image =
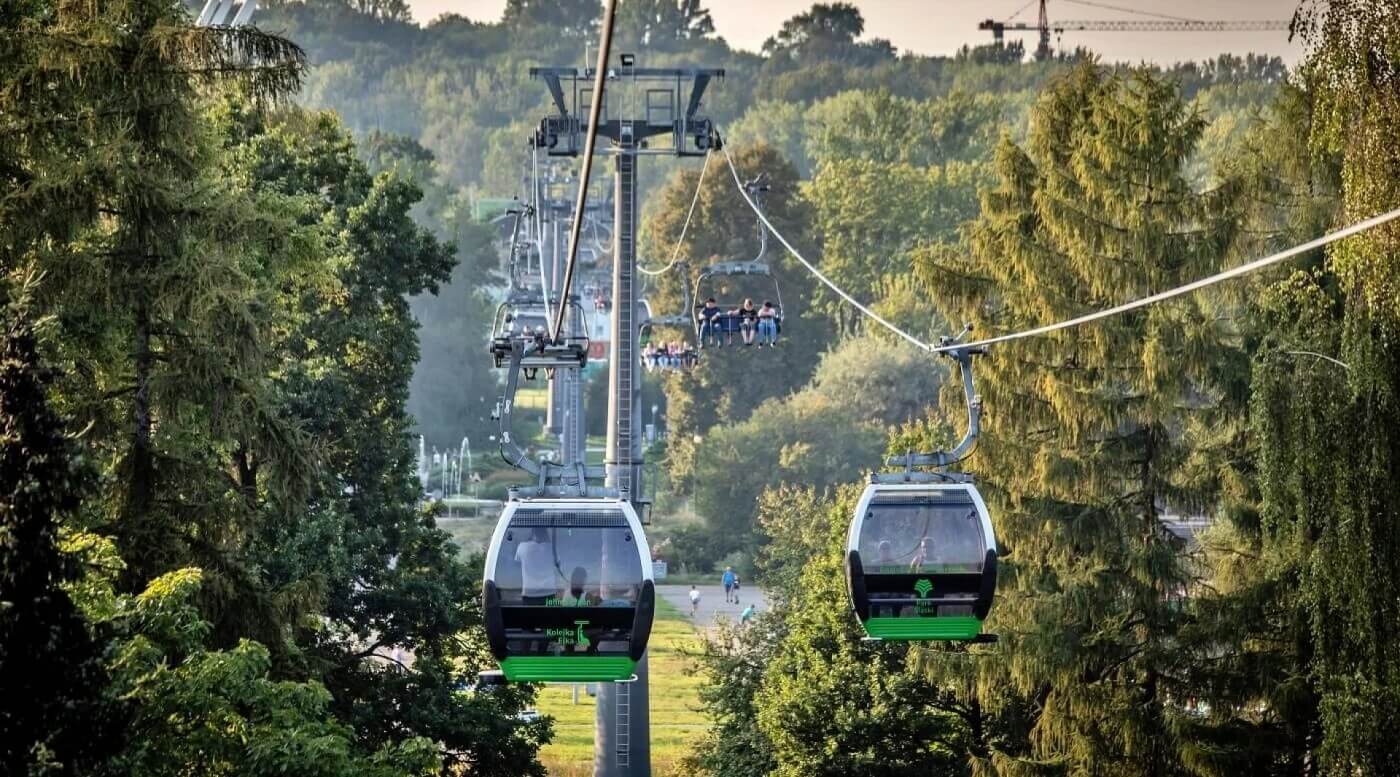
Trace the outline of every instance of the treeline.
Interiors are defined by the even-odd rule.
[[[861,228],[873,200],[852,195],[795,233],[842,265],[862,266],[873,255],[879,260],[859,273],[865,298],[916,293],[897,269],[917,235],[948,234],[973,208],[981,162],[1004,129],[1023,136],[1025,116],[1040,86],[1087,53],[1074,51],[1045,62],[1027,61],[1020,45],[970,47],[950,58],[898,53],[885,41],[865,39],[861,12],[848,3],[820,3],[786,21],[757,53],[735,50],[715,34],[708,10],[695,0],[622,0],[618,5],[616,50],[637,52],[642,66],[723,66],[728,78],[710,87],[704,109],[736,150],[763,140],[796,168],[786,197],[798,180],[811,180],[822,161],[841,161],[866,191],[916,187],[897,207],[904,223],[885,235],[894,217]],[[403,4],[314,0],[260,4],[258,24],[299,42],[311,62],[300,104],[335,110],[358,137],[395,137],[418,146],[426,161],[413,170],[430,204],[414,211],[437,235],[458,241],[460,266],[493,267],[499,259],[468,223],[476,198],[521,195],[529,160],[526,139],[551,108],[545,86],[527,75],[531,65],[581,65],[602,11],[598,0],[509,1],[500,19],[468,19],[455,14],[414,22]],[[409,407],[430,446],[455,450],[465,434],[475,443],[495,433],[484,398],[493,396],[478,362],[490,323],[480,285],[455,277],[438,296],[414,300],[413,313],[423,322],[423,359],[415,373]],[[1184,63],[1168,70],[1188,98],[1196,98],[1211,122],[1202,148],[1221,154],[1282,80],[1285,69],[1276,58],[1224,56],[1211,63]],[[650,158],[640,170],[645,219],[644,264],[658,267],[668,259],[692,190],[674,193],[663,188],[675,174],[696,172],[694,162]],[[843,335],[853,332],[854,319],[829,293],[788,277],[783,293],[815,328],[793,330],[819,351],[828,346],[827,319],[834,316]],[[763,400],[800,390],[812,373],[814,352],[776,364],[722,417],[741,422]],[[686,245],[692,271],[712,258],[751,258],[757,250],[752,222],[738,206],[727,212],[736,220],[721,244],[713,233]],[[719,159],[711,160],[716,201],[733,202]],[[672,448],[683,497],[689,495],[687,455]],[[833,198],[844,186],[844,174],[832,169],[821,182]],[[648,291],[654,303],[679,306],[675,288]],[[672,426],[703,435],[713,422],[681,419]],[[907,162],[892,179],[871,163]],[[887,281],[899,284],[898,291],[872,288]],[[919,218],[930,201],[940,212]],[[873,237],[878,247],[866,252],[861,243]],[[679,218],[657,215],[678,207]]]
[[[1396,229],[1387,225],[1256,277],[1081,328],[1000,346],[977,363],[986,414],[977,453],[967,461],[991,507],[1002,550],[998,598],[987,627],[1001,637],[995,647],[868,643],[848,609],[840,560],[858,484],[816,489],[794,480],[772,484],[758,498],[758,570],[773,590],[771,609],[748,628],[720,632],[700,658],[708,682],[704,702],[718,723],[689,764],[698,773],[733,775],[1145,775],[1388,775],[1400,769],[1392,728],[1400,609],[1397,389],[1400,383]],[[1004,135],[987,150],[972,212],[944,239],[917,240],[900,264],[940,321],[971,322],[983,333],[1008,332],[1057,321],[1175,286],[1400,205],[1395,148],[1400,147],[1400,103],[1382,53],[1400,45],[1400,9],[1393,3],[1305,4],[1297,16],[1309,58],[1221,153],[1203,155],[1214,125],[1173,76],[1146,69],[1119,72],[1083,62],[1055,76],[1035,98],[1023,136]],[[960,422],[960,387],[948,385],[944,411],[903,426],[888,438],[888,453],[936,448]],[[872,213],[896,212],[909,186],[866,193],[849,174],[840,188],[860,191]],[[825,162],[818,160],[807,203],[818,212]],[[1190,533],[1167,519],[1204,517],[1210,528]],[[891,300],[876,287],[867,299]]]
[[[427,514],[420,512],[405,400],[419,347],[407,296],[434,291],[453,274],[455,248],[413,222],[422,191],[394,169],[375,174],[338,118],[288,105],[306,70],[302,49],[257,30],[196,30],[182,7],[151,0],[82,4],[26,0],[0,7],[0,335],[0,770],[7,775],[297,775],[543,774],[534,757],[550,725],[516,718],[533,693],[521,687],[486,695],[473,689],[476,672],[488,666],[474,591],[478,577]]]
[[[987,196],[997,188],[1004,145],[1041,143],[1047,153],[1070,153],[1082,134],[1076,130],[1037,139],[1031,128],[1051,113],[1045,91],[1087,69],[1121,79],[1140,79],[1170,93],[1194,132],[1173,167],[1177,191],[1215,191],[1195,204],[1194,215],[1229,220],[1238,195],[1240,174],[1227,169],[1259,138],[1261,116],[1278,97],[1283,80],[1256,59],[1224,60],[1207,70],[1253,75],[1205,86],[1180,74],[1201,69],[1110,69],[1091,61],[986,66],[1048,86],[996,94],[956,91],[929,98],[904,97],[885,89],[848,91],[806,105],[762,103],[750,110],[729,132],[730,149],[742,178],[766,174],[773,185],[764,207],[779,230],[839,286],[906,330],[929,342],[978,318],[950,307],[956,279],[933,272],[933,257],[962,255],[969,250],[969,222],[987,213]],[[665,449],[669,486],[689,498],[702,523],[658,530],[674,537],[668,560],[702,571],[722,562],[748,570],[766,538],[755,523],[754,502],[765,488],[798,483],[822,489],[854,481],[878,463],[882,441],[907,424],[924,422],[945,373],[944,365],[916,355],[816,281],[773,240],[768,255],[786,303],[783,347],[774,353],[714,352],[694,370],[665,377],[671,433]],[[681,253],[692,260],[686,270],[659,278],[650,297],[663,310],[678,309],[699,268],[711,260],[751,258],[757,247],[755,221],[721,159],[711,161]],[[700,171],[681,172],[657,194],[643,233],[647,255],[668,256],[685,222]],[[739,282],[709,286],[729,301],[773,292],[759,284]],[[1243,249],[1225,236],[1195,250],[1211,262]],[[1129,287],[1099,285],[1094,299],[1120,301]],[[1122,279],[1095,271],[1089,275],[1102,284]],[[998,322],[981,322],[991,331],[1006,329]]]

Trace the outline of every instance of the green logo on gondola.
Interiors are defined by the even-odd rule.
[[[929,579],[925,578],[917,581],[914,585],[914,589],[919,599],[927,599],[933,589],[933,585]]]
[[[589,624],[590,620],[574,620],[575,628],[571,629],[567,628],[549,629],[544,630],[545,636],[555,641],[558,645],[565,646],[573,645],[586,650],[591,644],[591,640],[584,634],[584,626]]]

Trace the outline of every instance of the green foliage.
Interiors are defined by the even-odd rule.
[[[805,147],[807,134],[804,124],[805,112],[800,104],[785,101],[765,100],[756,103],[728,127],[724,140],[733,147],[744,148],[762,144],[770,145],[794,166],[800,178],[810,180],[813,170],[813,160],[808,155]]]
[[[941,373],[927,358],[912,349],[873,338],[856,338],[823,355],[809,387],[781,400],[769,400],[741,423],[715,427],[699,446],[695,472],[694,505],[716,538],[715,549],[721,552],[753,548],[755,507],[761,492],[790,482],[821,489],[854,479],[878,460],[888,428],[921,415],[924,405],[935,402]]]
[[[787,400],[772,401],[758,408],[750,418],[736,425],[715,428],[699,446],[696,463],[694,505],[717,537],[722,538],[724,551],[753,547],[755,499],[764,489],[784,483],[800,483],[822,488],[853,479],[876,458],[883,445],[883,431],[877,426],[858,423],[842,404],[806,391]]]
[[[106,694],[109,706],[129,712],[125,748],[95,774],[148,775],[273,775],[277,774],[402,776],[435,774],[440,760],[435,744],[423,738],[407,738],[367,756],[359,755],[350,729],[330,715],[330,695],[320,683],[274,680],[267,648],[245,639],[229,650],[209,650],[210,624],[200,618],[193,601],[203,578],[198,569],[180,569],[156,578],[139,595],[120,594],[114,586],[122,565],[111,543],[91,534],[69,536],[64,545],[89,571],[81,583],[69,589],[91,622],[113,638],[104,660],[113,680]]]
[[[840,287],[860,299],[875,299],[883,284],[909,271],[913,252],[918,247],[956,239],[957,227],[977,213],[977,188],[988,173],[979,165],[951,162],[944,166],[918,167],[908,163],[835,158],[823,163],[807,192],[824,238],[821,268]],[[823,312],[841,322],[841,330],[849,332],[861,326],[861,314],[824,288],[812,300]],[[935,313],[926,305],[912,326],[930,336]]]
[[[993,754],[980,766],[996,773],[1113,766],[1124,774],[1179,771],[1187,759],[1183,722],[1194,714],[1177,701],[1197,692],[1180,682],[1193,650],[1186,640],[1191,614],[1179,599],[1194,582],[1179,540],[1160,524],[1161,511],[1211,504],[1216,482],[1209,474],[1229,437],[1220,400],[1225,378],[1215,366],[1231,363],[1230,330],[1221,328],[1209,301],[1195,298],[1066,333],[1026,341],[996,358],[979,361],[979,389],[989,409],[974,464],[996,515],[1004,548],[999,602],[991,626],[1006,633],[1001,650],[979,665],[976,684],[960,679],[966,668],[954,654],[934,676],[956,682],[965,701],[1033,704],[1034,716],[1002,742],[978,742]],[[1004,141],[996,153],[997,184],[982,195],[982,214],[967,230],[969,256],[936,251],[924,254],[926,278],[954,294],[941,301],[948,317],[969,319],[991,331],[1010,331],[1067,317],[1211,273],[1237,235],[1228,189],[1198,194],[1183,175],[1205,125],[1170,83],[1141,69],[1123,78],[1083,64],[1044,94],[1034,111],[1026,150]]]
[[[701,0],[623,0],[617,7],[615,24],[619,41],[630,50],[634,47],[641,47],[649,51],[663,51],[704,39],[714,34],[715,28],[709,11],[702,6]]]
[[[46,400],[51,377],[38,363],[35,325],[28,317],[29,282],[19,286],[17,300],[0,279],[0,315],[4,316],[0,344],[0,730],[6,732],[0,745],[0,771],[14,775],[60,775],[89,773],[115,749],[116,711],[100,704],[109,678],[100,662],[100,647],[62,586],[78,576],[78,569],[57,549],[58,520],[76,509],[92,480]]]
[[[302,78],[300,50],[254,30],[193,30],[180,6],[134,0],[93,6],[22,0],[0,6],[5,152],[0,158],[0,259],[6,289],[34,282],[32,309],[6,319],[0,505],[0,710],[6,773],[179,774],[542,774],[535,755],[550,726],[518,720],[531,688],[472,695],[460,690],[488,660],[474,590],[478,572],[418,508],[410,434],[424,432],[441,448],[482,436],[496,378],[480,358],[498,262],[492,230],[470,219],[475,201],[519,187],[523,138],[548,104],[528,65],[578,62],[596,31],[598,2],[511,0],[498,24],[448,15],[419,28],[401,0],[273,2],[258,19],[304,44],[317,65],[300,100],[344,115],[269,109]],[[862,326],[774,244],[769,251],[789,313],[780,350],[707,352],[699,370],[666,375],[668,482],[693,498],[706,524],[671,533],[676,560],[698,569],[717,559],[756,563],[775,606],[748,628],[718,631],[701,659],[716,727],[696,752],[691,771],[725,774],[1393,773],[1397,761],[1386,717],[1396,704],[1395,389],[1395,236],[1383,231],[1339,246],[1326,265],[1274,287],[1183,301],[1075,333],[1008,347],[982,363],[988,427],[976,462],[1004,535],[1003,595],[994,614],[1005,640],[996,652],[870,645],[846,611],[838,554],[853,492],[826,497],[890,452],[950,441],[963,409],[930,412],[944,373],[924,355]],[[1095,69],[1086,53],[1028,64],[1017,46],[968,49],[954,57],[895,56],[848,3],[820,4],[788,20],[758,56],[730,50],[696,0],[623,0],[620,42],[645,47],[642,65],[707,64],[757,76],[710,98],[743,177],[771,176],[767,213],[802,251],[884,315],[929,338],[966,317],[999,332],[1076,314],[1211,272],[1223,259],[1310,236],[1333,219],[1339,189],[1347,218],[1367,215],[1395,199],[1394,3],[1305,4],[1299,29],[1313,45],[1299,90],[1274,59],[1226,57],[1157,74]],[[658,279],[653,308],[672,313],[702,262],[753,257],[758,233],[715,157],[682,253],[690,268]],[[661,160],[644,174],[644,256],[670,257],[699,171]],[[1156,524],[1163,507],[1223,515],[1192,555]],[[68,525],[67,558],[52,552],[58,521]],[[106,720],[128,726],[119,744],[102,737]],[[735,281],[720,296],[770,294]],[[1303,350],[1344,358],[1344,375]],[[24,321],[46,321],[37,346]],[[1259,350],[1251,375],[1239,345]],[[1033,113],[1030,96],[1055,77]]]
[[[763,43],[763,53],[769,57],[771,63],[780,67],[785,64],[827,60],[834,60],[848,64],[869,65],[895,56],[895,50],[888,41],[879,39],[858,44],[855,39],[864,32],[864,19],[858,8],[851,3],[837,2],[833,3],[816,3],[807,11],[788,19],[777,33]]]
[[[1298,684],[1316,710],[1312,746],[1298,757],[1316,759],[1322,774],[1388,774],[1400,767],[1400,752],[1387,722],[1400,691],[1396,634],[1400,618],[1395,592],[1400,583],[1395,528],[1400,509],[1394,486],[1400,443],[1395,436],[1400,365],[1394,340],[1400,321],[1396,282],[1400,269],[1394,227],[1388,225],[1330,247],[1325,272],[1291,279],[1273,292],[1264,310],[1281,335],[1256,358],[1252,429],[1259,439],[1259,481],[1265,548],[1281,559],[1297,597],[1288,611],[1298,629],[1297,670],[1307,682]],[[1307,3],[1301,7],[1294,24],[1311,49],[1301,70],[1313,100],[1311,135],[1315,165],[1340,160],[1341,220],[1349,222],[1400,205],[1395,137],[1400,106],[1393,85],[1400,26],[1394,2]],[[1345,370],[1301,352],[1333,354],[1348,365]]]
[[[786,620],[790,630],[767,669],[757,702],[759,727],[772,743],[776,764],[775,775],[831,775],[854,774],[891,775],[962,774],[958,753],[960,721],[937,707],[938,689],[921,674],[906,669],[905,648],[861,641],[864,633],[848,611],[840,557],[844,527],[839,519],[825,552],[804,567],[800,581],[801,589]],[[830,507],[843,518],[854,505],[853,492]]]
[[[518,720],[528,687],[478,699],[457,690],[490,660],[479,636],[472,571],[416,502],[418,492],[405,405],[418,350],[409,296],[437,290],[456,262],[453,247],[413,221],[427,158],[410,144],[381,138],[373,147],[374,174],[335,117],[296,110],[269,113],[267,101],[294,87],[302,64],[298,49],[255,31],[194,30],[179,6],[136,1],[108,6],[25,7],[11,20],[38,41],[76,42],[3,48],[16,84],[1,97],[19,152],[4,162],[5,273],[41,276],[34,313],[54,317],[45,346],[63,370],[52,390],[53,405],[85,431],[77,445],[103,475],[72,516],[95,571],[70,585],[105,647],[114,681],[108,709],[129,715],[126,746],[109,766],[112,773],[231,774],[292,773],[416,774],[444,769],[500,776],[542,773],[535,755],[549,725]],[[428,207],[450,226],[453,199],[437,190]],[[225,90],[207,73],[227,73],[234,86]],[[402,668],[388,659],[397,651],[413,656]]]
[[[708,642],[701,666],[712,683],[702,691],[702,699],[717,722],[714,732],[698,747],[692,766],[707,773],[747,775],[868,774],[962,774],[957,747],[963,732],[960,720],[942,708],[946,697],[920,673],[906,666],[905,648],[862,641],[863,632],[849,613],[841,564],[844,534],[857,491],[847,488],[833,501],[812,490],[788,487],[764,493],[759,517],[770,540],[759,562],[770,597],[770,609],[744,630],[720,630]]]
[[[790,486],[764,492],[759,501],[758,514],[765,534],[771,539],[760,553],[758,562],[770,608],[744,628],[722,623],[706,641],[704,650],[698,657],[699,669],[708,682],[700,688],[701,702],[715,724],[696,747],[688,765],[696,773],[753,777],[771,774],[778,767],[771,740],[759,727],[757,702],[767,670],[788,632],[786,615],[799,594],[799,579],[804,564],[825,550],[832,527],[823,497],[810,490]]]
[[[981,158],[994,144],[1001,130],[1006,113],[1017,107],[1028,107],[1004,96],[955,91],[945,96],[922,100],[901,97],[882,89],[844,92],[816,103],[807,112],[806,117],[814,126],[807,139],[807,155],[823,161],[860,160],[888,164],[902,163],[922,167]]]
[[[455,768],[473,764],[479,774],[517,774],[539,769],[532,757],[548,727],[514,721],[511,711],[528,702],[530,692],[517,689],[491,698],[463,697],[456,689],[490,661],[481,643],[461,641],[459,633],[481,623],[472,576],[445,535],[413,507],[419,490],[409,443],[408,386],[418,354],[408,296],[437,289],[453,263],[453,247],[440,243],[408,216],[419,190],[393,168],[374,177],[357,158],[350,138],[331,116],[293,113],[253,138],[256,185],[298,197],[325,196],[337,205],[321,222],[332,236],[338,283],[330,294],[302,299],[308,313],[287,344],[288,359],[280,385],[288,404],[320,438],[324,479],[304,521],[268,527],[259,542],[277,586],[294,589],[308,581],[323,585],[325,625],[301,629],[315,663],[325,667],[324,681],[335,696],[335,709],[370,751],[386,746],[416,731],[443,745],[446,762]],[[393,670],[371,655],[396,646],[413,650],[413,666]],[[318,545],[331,552],[308,553]]]
[[[567,38],[584,39],[596,37],[598,22],[602,14],[602,5],[596,0],[507,0],[502,19],[503,24],[517,33],[540,34],[551,34]]]
[[[698,368],[666,377],[668,437],[666,462],[676,487],[688,492],[698,463],[695,438],[718,424],[742,420],[767,400],[781,396],[804,383],[830,334],[829,321],[795,301],[809,299],[814,281],[796,262],[772,245],[766,256],[786,307],[779,349],[744,348],[737,345],[704,353]],[[758,253],[756,220],[748,205],[734,194],[734,181],[722,159],[712,159],[680,256],[690,259],[685,272],[674,270],[656,279],[656,292],[647,296],[654,310],[669,315],[683,307],[683,285],[693,288],[701,266],[712,261],[750,260]],[[740,177],[746,180],[766,173],[772,188],[762,207],[776,228],[803,246],[810,211],[798,195],[796,170],[767,145],[731,151]],[[680,174],[660,192],[660,205],[647,220],[642,243],[644,254],[669,257],[683,226],[695,188],[697,172]],[[714,278],[699,287],[700,299],[714,295],[723,305],[736,306],[749,297],[757,305],[776,296],[772,280],[754,277]],[[676,337],[674,330],[659,329],[655,337],[664,341]],[[683,330],[678,339],[691,339],[695,336]]]

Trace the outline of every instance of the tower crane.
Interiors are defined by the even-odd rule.
[[[986,19],[979,23],[978,29],[991,31],[995,42],[1002,43],[1006,32],[1038,32],[1039,41],[1036,51],[1037,60],[1048,58],[1050,54],[1050,36],[1052,31],[1058,36],[1066,31],[1127,32],[1210,32],[1233,31],[1287,31],[1291,23],[1287,20],[1202,20],[1141,11],[1136,9],[1080,0],[1067,0],[1068,2],[1155,17],[1150,19],[1118,20],[1062,20],[1050,22],[1047,10],[1047,0],[1038,0],[1039,13],[1037,22]]]
[[[249,25],[251,18],[257,7],[257,0],[206,0],[195,22],[195,26],[203,27],[216,26],[241,27]]]

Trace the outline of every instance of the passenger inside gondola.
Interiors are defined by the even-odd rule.
[[[908,504],[874,504],[863,528],[860,544],[861,556],[875,561],[866,571],[872,574],[944,573],[980,573],[984,562],[985,546],[977,513],[970,505]]]
[[[490,581],[499,606],[504,650],[511,656],[627,655],[633,648],[635,611],[642,597],[644,574],[638,540],[630,528],[612,525],[589,525],[592,521],[606,522],[612,517],[605,514],[562,512],[555,518],[542,511],[522,510],[513,517],[502,537]],[[537,525],[556,521],[583,525]]]
[[[526,605],[543,606],[557,593],[555,577],[555,551],[547,530],[543,527],[534,527],[529,541],[521,543],[515,550],[514,559],[520,564],[522,585],[522,603]]]
[[[931,568],[935,566],[937,562],[937,558],[934,553],[933,545],[931,539],[927,537],[920,538],[918,547],[913,558],[910,563],[910,571],[917,572],[927,568]]]
[[[877,563],[882,567],[888,567],[894,565],[896,562],[893,555],[893,547],[889,540],[883,539],[879,541],[878,550],[878,559]]]
[[[569,592],[573,602],[580,606],[596,606],[602,603],[602,599],[596,587],[590,589],[587,569],[581,565],[575,567],[571,574]]]

